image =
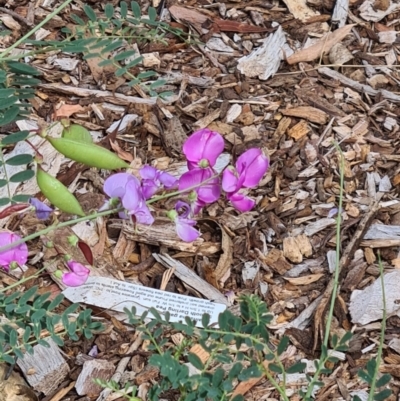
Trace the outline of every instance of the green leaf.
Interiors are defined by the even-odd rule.
[[[20,359],[23,359],[24,358],[24,354],[22,352],[19,348],[14,348],[14,350],[13,350],[16,357]]]
[[[32,155],[28,154],[21,154],[12,157],[7,160],[6,159],[6,164],[12,166],[25,165],[32,162],[34,160],[33,159]]]
[[[20,111],[20,110],[18,106],[14,106],[1,113],[0,114],[0,126],[3,126],[15,121],[18,120],[18,115]]]
[[[17,344],[18,338],[18,334],[16,330],[14,329],[12,329],[9,334],[9,343],[12,348],[14,348]]]
[[[268,369],[272,371],[273,372],[280,374],[283,373],[283,367],[280,366],[276,364],[272,363],[268,365]]]
[[[111,65],[113,64],[113,60],[107,59],[105,60],[103,60],[100,62],[98,64],[99,67],[103,67],[106,66]]]
[[[22,340],[24,344],[28,342],[31,336],[32,332],[31,328],[28,324],[25,328],[25,331],[23,335],[23,339]]]
[[[303,371],[306,367],[306,363],[300,362],[298,362],[286,369],[286,373],[290,374],[293,373],[299,373]]]
[[[14,195],[12,198],[12,202],[19,203],[24,203],[28,202],[31,197],[32,199],[32,195],[18,194],[19,195]]]
[[[121,1],[120,4],[120,10],[121,16],[124,20],[127,16],[128,11],[127,4],[125,1]]]
[[[202,370],[204,367],[204,365],[201,360],[197,355],[193,353],[189,353],[188,356],[188,361],[196,368],[200,370]]]
[[[7,61],[7,66],[11,72],[19,74],[24,74],[26,75],[37,76],[42,74],[35,68],[29,65],[20,62],[14,61],[9,61],[8,63]]]
[[[51,336],[51,338],[54,342],[56,345],[60,346],[60,347],[64,345],[64,342],[62,338],[55,334]]]
[[[120,68],[115,71],[115,76],[118,77],[123,75],[127,72],[127,68],[125,67],[121,68]]]
[[[42,309],[40,309],[33,313],[32,317],[31,315],[31,320],[34,322],[39,322],[46,314],[46,310]]]
[[[18,100],[18,97],[14,96],[9,96],[11,97],[7,97],[1,98],[0,106],[0,110],[3,110],[8,108],[15,104]]]
[[[11,356],[7,354],[3,354],[2,356],[1,354],[1,359],[5,362],[11,365],[15,364],[15,359]]]
[[[64,299],[64,295],[61,293],[60,293],[51,301],[47,308],[48,311],[52,311],[54,309],[59,306]]]
[[[92,22],[96,22],[97,21],[97,17],[94,10],[89,5],[85,4],[83,7],[83,9],[85,13]]]
[[[150,89],[154,89],[158,87],[164,86],[166,83],[166,81],[162,79],[158,80],[150,84]]]
[[[33,286],[22,295],[18,302],[18,305],[21,306],[25,304],[35,296],[37,292],[38,288],[37,286]]]
[[[14,133],[10,134],[6,137],[1,140],[1,144],[4,145],[8,145],[16,143],[24,140],[29,136],[30,132],[28,131],[21,131]]]
[[[150,21],[155,21],[157,17],[157,12],[155,8],[153,7],[149,7],[148,10],[148,14]]]
[[[113,59],[116,61],[121,61],[126,59],[138,53],[134,50],[126,50],[128,51],[124,51],[114,56]]]
[[[26,181],[30,179],[35,176],[35,172],[32,170],[27,170],[17,173],[10,177],[10,182],[18,183]]]
[[[366,369],[370,377],[373,377],[377,368],[377,363],[375,359],[371,359],[367,362]]]
[[[38,344],[46,348],[50,348],[50,344],[44,339],[39,339],[38,342]]]
[[[75,14],[70,14],[71,19],[76,23],[79,25],[83,26],[87,25],[86,24],[80,17]]]
[[[123,45],[123,41],[118,39],[119,40],[116,40],[102,49],[101,53],[103,54],[106,53],[111,52],[119,48]]]
[[[361,369],[358,372],[358,376],[367,383],[370,384],[372,381],[372,379],[365,370]]]
[[[376,401],[382,401],[389,397],[392,393],[392,390],[388,389],[385,389],[380,392],[374,395],[373,399]]]
[[[277,355],[280,356],[287,348],[289,342],[289,338],[285,336],[284,336],[279,343],[277,349]]]
[[[3,186],[7,185],[7,183],[8,181],[4,179],[0,179],[0,188],[5,187]]]
[[[392,378],[390,374],[384,374],[377,380],[376,385],[377,388],[382,387],[389,383]]]
[[[139,5],[136,1],[132,1],[131,4],[131,8],[134,16],[139,19],[141,18],[141,10]]]
[[[201,319],[202,325],[205,328],[207,328],[210,322],[210,315],[206,313],[205,312],[202,316],[202,321]]]
[[[137,78],[140,79],[145,79],[151,77],[155,75],[157,75],[157,73],[153,71],[144,71],[146,72],[142,72],[137,75]]]
[[[112,4],[108,3],[105,6],[104,11],[107,18],[110,19],[113,17],[114,13],[114,6],[113,8]]]
[[[83,59],[87,60],[92,58],[101,57],[101,54],[99,53],[87,53],[89,54],[85,54],[83,57]]]
[[[10,203],[11,202],[10,198],[6,197],[2,198],[0,198],[0,206],[4,206]]]
[[[0,98],[3,99],[4,99],[15,94],[15,89],[11,88],[2,88],[4,89],[0,89]],[[2,72],[4,71],[0,71],[0,77]]]

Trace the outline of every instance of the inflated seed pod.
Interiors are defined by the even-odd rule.
[[[62,132],[62,137],[64,138],[82,142],[92,144],[93,140],[90,133],[87,129],[82,126],[75,124],[73,124],[69,126],[64,128]]]
[[[80,205],[78,201],[73,194],[71,194],[67,187],[63,185],[60,181],[43,170],[38,166],[36,176],[38,185],[40,189],[43,194],[53,205],[57,207],[62,211],[72,214],[82,216],[86,216]]]
[[[100,146],[94,144],[90,144],[65,138],[57,138],[47,137],[46,139],[50,142],[55,149],[65,156],[73,160],[84,164],[91,167],[113,170],[123,168],[128,168],[129,165],[112,152]]]

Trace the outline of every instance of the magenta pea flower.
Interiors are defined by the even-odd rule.
[[[241,191],[242,188],[252,188],[258,185],[269,166],[269,162],[260,149],[252,148],[241,155],[236,162],[236,169],[232,166],[227,167],[223,172],[222,181],[222,189],[227,193],[227,197],[236,209],[243,212],[251,210],[254,206],[255,202],[250,198],[244,195]]]
[[[175,206],[175,210],[171,210],[167,212],[167,217],[175,223],[177,235],[184,241],[189,242],[195,241],[200,235],[200,232],[194,228],[196,221],[189,218],[190,210],[190,206],[186,203],[182,201],[178,201]]]
[[[27,262],[28,256],[28,248],[26,243],[22,243],[7,250],[0,252],[0,265],[4,270],[9,271],[9,269],[14,267],[17,265],[21,266]],[[21,239],[22,238],[12,232],[4,231],[0,233],[0,248],[11,244]]]
[[[53,211],[53,209],[37,199],[33,197],[29,199],[29,202],[33,207],[35,211],[36,215],[38,219],[44,220],[48,219],[50,215]]]
[[[219,199],[221,192],[219,176],[212,178],[216,173],[210,168],[199,169],[197,168],[184,173],[179,180],[179,191],[190,190],[194,192],[196,196],[190,195],[191,200],[194,204],[194,211],[196,215],[201,208],[207,204],[212,203]]]
[[[142,192],[145,199],[151,198],[160,188],[164,187],[167,189],[173,188],[177,183],[177,179],[170,174],[159,170],[151,166],[147,165],[142,167],[139,172],[142,179]]]
[[[90,269],[89,269],[80,263],[72,260],[67,261],[67,265],[70,271],[63,273],[61,278],[63,283],[68,286],[72,287],[76,287],[84,284],[87,280],[90,273]]]
[[[224,142],[223,138],[219,133],[206,129],[202,129],[193,133],[185,142],[183,146],[183,152],[187,158],[189,171],[196,168],[202,168],[213,167],[215,164],[217,159],[224,149]]]
[[[101,208],[102,210],[116,205],[121,204],[127,212],[120,212],[119,214],[121,218],[127,218],[127,215],[132,215],[138,223],[150,225],[155,221],[149,210],[146,203],[139,180],[132,175],[125,173],[117,173],[107,178],[104,184],[103,190],[111,199]]]

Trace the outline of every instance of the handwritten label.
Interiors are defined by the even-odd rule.
[[[175,322],[184,321],[186,316],[197,321],[197,326],[201,328],[201,318],[204,313],[210,314],[210,323],[217,323],[219,314],[226,309],[225,305],[206,300],[154,289],[126,282],[108,278],[91,276],[86,283],[78,287],[70,287],[63,291],[66,298],[73,302],[80,302],[116,311],[121,312],[126,308],[130,309],[135,306],[137,316],[141,316],[143,312],[152,307],[162,314],[168,311],[170,314],[170,321]],[[149,313],[148,317],[154,317]]]

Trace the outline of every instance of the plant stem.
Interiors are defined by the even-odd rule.
[[[329,339],[330,333],[330,328],[332,324],[335,303],[339,285],[340,259],[340,251],[341,247],[340,238],[341,229],[342,213],[343,198],[344,182],[344,156],[339,146],[335,143],[334,145],[337,149],[340,155],[340,166],[339,170],[340,174],[339,202],[338,208],[336,228],[336,251],[334,283],[328,316],[326,326],[324,340],[324,344],[327,349],[328,346]]]
[[[387,311],[385,291],[383,266],[380,255],[378,251],[378,261],[380,272],[380,276],[382,292],[383,314],[379,345],[377,354],[376,359],[376,366],[370,386],[370,390],[368,398],[368,401],[373,401],[375,394],[376,383],[378,376],[379,371],[379,367],[382,357],[384,338],[386,327]]]
[[[72,2],[72,0],[65,0],[63,3],[47,16],[43,21],[38,24],[31,30],[25,35],[17,41],[12,45],[3,51],[0,55],[0,61],[4,59],[6,55],[8,55],[12,50],[16,48],[26,40],[48,22],[55,16],[61,12],[68,4]]]
[[[339,169],[340,177],[339,202],[336,223],[336,244],[335,267],[334,282],[326,325],[325,330],[325,334],[323,344],[326,351],[328,348],[330,332],[330,328],[332,324],[335,302],[339,286],[340,256],[340,237],[342,213],[344,181],[344,156],[338,144],[335,141],[334,145],[340,155],[340,165]],[[315,383],[318,379],[321,371],[324,367],[329,355],[321,355],[321,360],[319,361],[317,369],[308,387],[307,392],[304,398],[306,400],[310,399],[313,390],[315,386]]]
[[[96,212],[90,215],[60,223],[56,224],[57,225],[52,225],[44,229],[27,236],[8,245],[0,247],[0,253],[13,248],[21,244],[46,234],[54,230],[62,227],[66,227],[80,222],[89,221],[97,218],[98,217],[109,215],[118,212],[122,210],[121,208],[117,208],[113,209],[100,212]]]
[[[12,284],[8,285],[7,287],[0,289],[0,293],[2,293],[20,285],[30,280],[38,275],[47,268],[45,267],[47,266],[43,267],[33,274],[27,277],[24,277],[21,279]]]

